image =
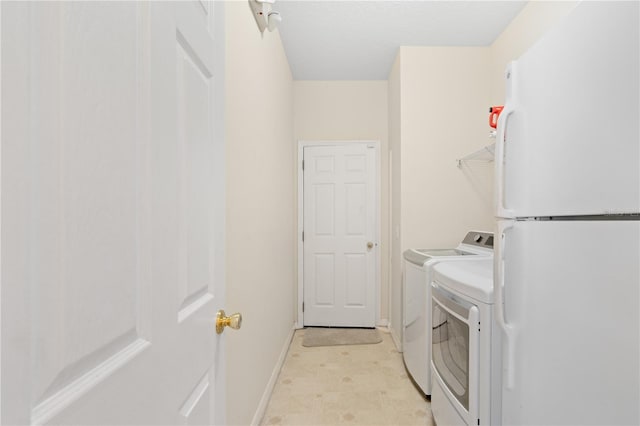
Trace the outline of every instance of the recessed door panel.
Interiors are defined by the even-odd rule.
[[[325,156],[319,156],[315,158],[312,163],[315,166],[313,170],[314,173],[319,176],[325,174],[333,174],[335,169],[335,158],[329,154]]]
[[[211,390],[211,386],[209,380],[209,371],[207,371],[203,377],[198,382],[180,409],[179,413],[180,421],[180,425],[190,426],[191,425],[205,425],[210,423],[210,407],[209,402]]]
[[[333,306],[335,302],[335,258],[334,254],[315,254],[315,262],[313,266],[315,280],[314,284],[315,292],[314,306]]]
[[[39,88],[34,114],[43,116],[32,129],[36,135],[31,152],[32,169],[30,219],[30,241],[33,245],[30,263],[33,301],[32,340],[33,387],[30,392],[33,421],[45,420],[51,411],[47,407],[72,403],[68,393],[83,381],[85,387],[96,385],[89,376],[109,375],[130,353],[146,348],[143,327],[149,320],[149,294],[146,290],[143,263],[147,255],[146,247],[138,238],[144,227],[139,221],[139,213],[145,209],[147,200],[139,196],[136,182],[143,182],[144,176],[140,161],[141,149],[137,126],[140,119],[136,99],[140,74],[136,71],[138,26],[135,5],[120,4],[108,9],[69,4],[32,8],[33,20],[42,31],[57,29],[56,36],[33,46],[36,51],[34,85]],[[59,68],[48,74],[46,64],[56,60]],[[48,107],[52,107],[59,113],[48,115]],[[102,364],[110,359],[111,370]],[[108,67],[117,62],[119,67]]]
[[[178,319],[183,320],[202,306],[213,297],[207,292],[210,281],[210,254],[211,232],[209,224],[211,213],[211,202],[207,183],[210,179],[211,146],[212,124],[213,114],[211,108],[212,104],[210,99],[212,79],[211,71],[205,66],[205,60],[198,55],[189,40],[179,32],[176,36],[176,54],[177,64],[176,83],[178,99],[178,138],[180,157],[181,200],[180,227],[181,250],[180,259],[181,282]]]
[[[346,213],[345,234],[348,236],[362,236],[366,235],[367,225],[366,217],[367,213],[367,201],[366,184],[360,183],[347,183],[345,186],[345,209]]]
[[[315,236],[333,236],[335,232],[335,227],[334,222],[335,212],[334,208],[335,202],[335,185],[332,183],[322,183],[314,185],[312,191],[313,191],[315,211],[314,212],[314,232]]]
[[[363,282],[367,282],[367,268],[366,255],[363,253],[345,253],[345,268],[346,274],[344,283],[346,288],[345,302],[345,306],[356,307],[365,307],[367,303],[367,292],[372,290],[359,284]]]

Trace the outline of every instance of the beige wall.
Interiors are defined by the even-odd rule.
[[[452,247],[458,244],[469,229],[493,230],[492,206],[492,163],[469,163],[460,168],[456,167],[456,160],[490,143],[486,119],[486,114],[490,92],[488,85],[490,56],[488,47],[402,47],[389,77],[390,138],[394,161],[391,179],[394,191],[392,227],[395,234],[392,264],[392,332],[397,341],[401,340],[402,330],[402,253],[406,248],[427,247]]]
[[[225,332],[227,355],[227,424],[250,424],[293,326],[294,284],[294,235],[292,225],[295,210],[293,196],[294,175],[290,166],[294,161],[293,138],[293,80],[278,32],[260,34],[246,2],[226,2],[227,51],[226,60],[226,160],[227,167],[226,207],[226,308],[228,312],[241,311],[244,319],[242,330]]]
[[[381,250],[381,263],[379,272],[381,277],[380,304],[379,318],[384,325],[388,318],[388,266],[389,250],[388,237],[389,231],[388,174],[387,81],[294,81],[294,140],[380,140],[381,182],[380,224],[381,234],[380,246]]]
[[[489,49],[482,47],[402,47],[401,52],[402,58],[401,77],[402,81],[401,100],[402,151],[401,190],[402,201],[401,210],[401,248],[422,247],[451,247],[457,245],[469,229],[493,230],[492,200],[492,164],[485,162],[465,163],[460,169],[456,165],[456,160],[492,142],[488,137],[487,110],[490,91],[487,82],[489,78]]]

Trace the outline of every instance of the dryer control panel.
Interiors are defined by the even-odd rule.
[[[465,244],[481,247],[489,249],[493,249],[494,238],[493,237],[493,233],[478,231],[469,231],[462,242]]]

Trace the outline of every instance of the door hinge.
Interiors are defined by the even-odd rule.
[[[304,242],[304,231],[302,231],[302,242]]]
[[[302,161],[302,170],[304,170],[305,166],[304,159]]]
[[[303,301],[302,306],[302,311],[304,314],[305,308],[305,304]]]

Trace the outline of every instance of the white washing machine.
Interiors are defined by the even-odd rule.
[[[500,413],[499,406],[491,407],[499,402],[497,398],[491,399],[492,390],[500,385],[500,359],[495,358],[499,351],[499,330],[492,319],[493,289],[493,259],[484,259],[479,261],[470,262],[466,261],[442,263],[434,266],[432,287],[432,359],[431,364],[432,384],[431,409],[436,423],[440,425],[488,425],[495,424],[495,419],[490,416]]]
[[[457,247],[448,249],[408,249],[404,253],[403,296],[403,327],[402,346],[404,362],[407,369],[414,381],[426,395],[431,395],[431,376],[430,372],[431,352],[431,292],[430,288],[433,267],[441,262],[454,262],[472,259],[493,258],[493,234],[488,232],[470,231]]]

